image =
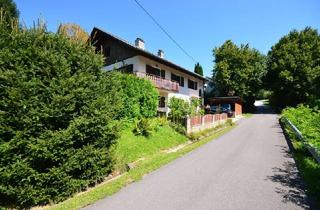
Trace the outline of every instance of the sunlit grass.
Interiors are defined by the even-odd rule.
[[[163,149],[180,144],[186,141],[185,136],[175,136],[174,140],[170,143],[164,142],[157,142],[157,148],[150,145],[148,141],[165,141],[169,134],[164,139],[162,134],[156,138],[157,134],[151,139],[141,139],[137,137],[136,141],[142,141],[138,143],[133,140],[136,138],[129,133],[124,134],[123,139],[119,141],[121,145],[117,148],[119,152],[124,154],[128,152],[134,153],[124,158],[125,162],[130,161],[134,161],[144,156],[144,159],[138,163],[136,167],[125,173],[119,178],[109,182],[100,184],[88,191],[78,194],[71,198],[59,204],[49,207],[49,209],[77,209],[93,203],[107,196],[109,196],[117,192],[129,183],[140,180],[144,175],[159,168],[164,165],[177,158],[226,133],[228,131],[234,127],[230,126],[214,134],[199,141],[189,144],[181,149],[171,153],[167,153],[160,151]],[[126,141],[126,138],[130,138],[129,142],[121,142],[122,141]],[[148,149],[143,150],[144,146]],[[169,129],[168,127],[163,129]]]

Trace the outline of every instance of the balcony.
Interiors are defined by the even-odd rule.
[[[171,81],[171,80],[164,79],[160,77],[153,75],[148,74],[141,72],[134,72],[134,73],[136,76],[150,80],[155,86],[156,87],[160,89],[163,89],[171,91],[179,91],[179,83]]]

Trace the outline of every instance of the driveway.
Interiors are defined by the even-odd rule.
[[[171,210],[232,209],[268,209],[283,210],[308,209],[308,203],[294,161],[290,155],[287,143],[278,122],[278,116],[269,112],[260,106],[260,113],[250,118],[241,120],[236,128],[220,137],[155,171],[147,175],[140,181],[129,185],[114,195],[99,201],[84,209],[127,210]]]

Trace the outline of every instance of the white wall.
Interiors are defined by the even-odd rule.
[[[162,69],[166,71],[165,78],[169,80],[171,80],[171,72],[177,75],[185,77],[184,78],[184,87],[179,86],[179,91],[177,92],[169,92],[168,95],[168,100],[172,97],[176,97],[187,100],[190,100],[191,97],[198,97],[199,99],[199,89],[201,89],[202,94],[204,93],[203,84],[204,86],[203,81],[193,76],[167,66],[159,63],[148,58],[141,56],[135,56],[120,62],[104,67],[105,70],[109,71],[126,65],[133,64],[133,71],[137,71],[141,72],[146,73],[146,64],[147,64],[154,67]],[[198,83],[198,88],[197,90],[189,89],[188,86],[188,79],[190,79]]]

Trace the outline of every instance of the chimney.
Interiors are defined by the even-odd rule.
[[[145,45],[144,41],[140,38],[136,38],[135,42],[135,46],[139,48],[144,50],[145,49]]]
[[[158,51],[158,55],[160,58],[164,58],[164,51],[160,49]]]

